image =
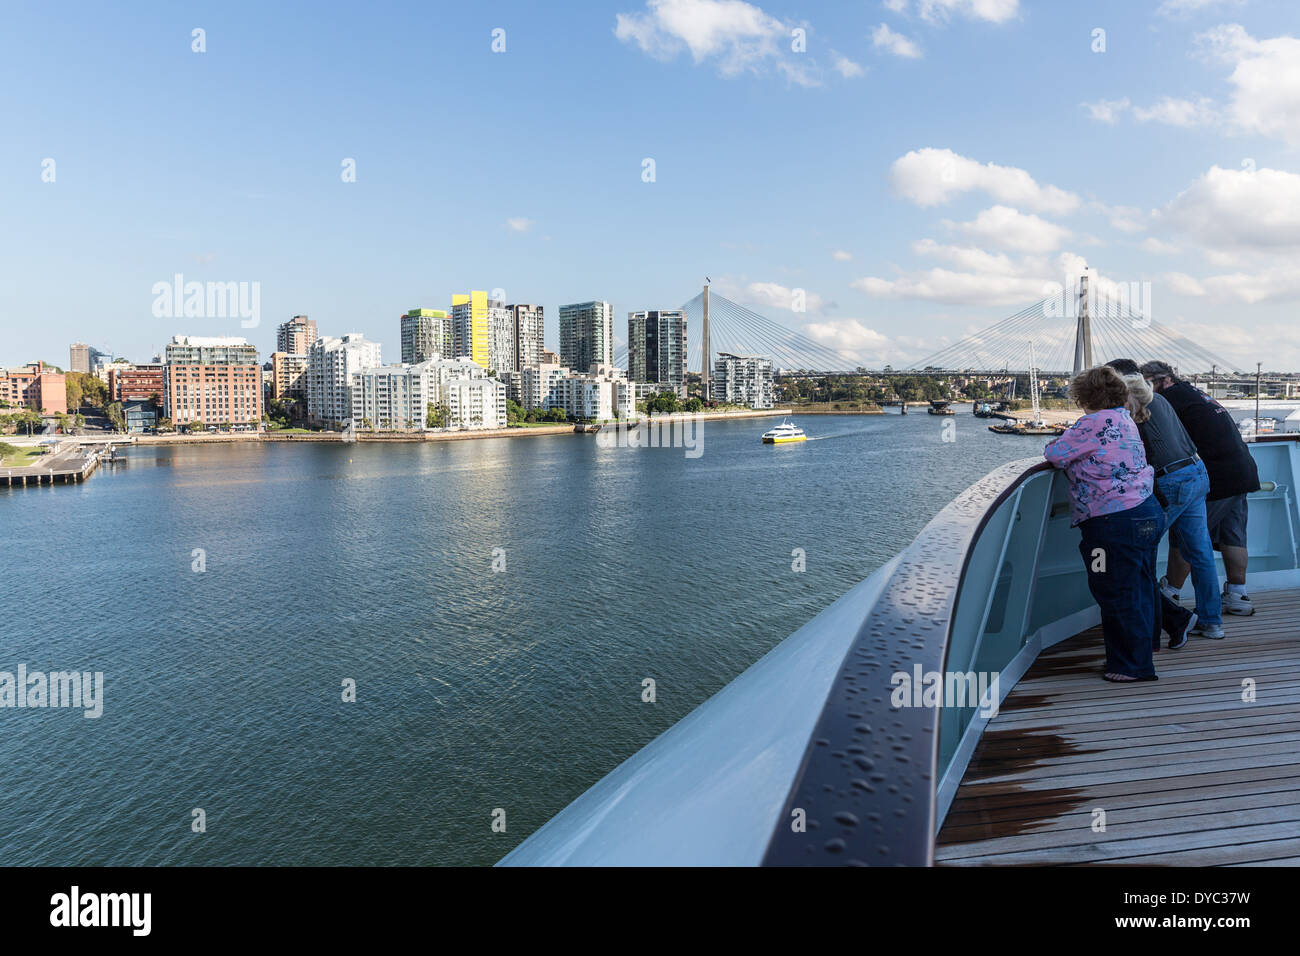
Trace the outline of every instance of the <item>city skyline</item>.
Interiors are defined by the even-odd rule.
[[[1148,283],[1156,318],[1244,368],[1271,358],[1280,369],[1300,368],[1300,348],[1287,340],[1300,282],[1293,259],[1300,246],[1299,90],[1285,67],[1300,46],[1296,11],[1279,1],[1099,3],[1082,12],[1015,0],[902,0],[807,12],[787,3],[629,2],[579,5],[561,24],[524,4],[433,12],[403,4],[304,23],[286,13],[242,5],[176,20],[82,6],[61,17],[33,5],[17,6],[4,57],[15,84],[73,44],[79,55],[12,110],[12,148],[0,160],[13,189],[12,216],[30,227],[0,240],[9,269],[0,281],[7,330],[0,365],[62,360],[68,343],[79,340],[144,362],[174,334],[244,335],[269,357],[277,324],[296,314],[397,347],[394,323],[411,305],[449,311],[456,290],[502,288],[501,301],[540,303],[553,316],[560,304],[600,299],[613,303],[615,347],[626,346],[621,318],[631,311],[678,308],[703,282],[872,367],[904,365],[1028,305],[1085,261],[1118,283]],[[260,284],[260,322],[251,328],[236,318],[155,317],[153,287],[177,275],[201,282]],[[391,69],[392,42],[413,32],[447,41],[436,82]],[[530,143],[527,150],[458,149],[451,131],[473,103],[472,130]],[[92,333],[68,293],[89,300],[97,314]],[[544,346],[560,346],[553,319]]]

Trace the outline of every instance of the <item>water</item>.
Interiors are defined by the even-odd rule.
[[[1042,440],[992,435],[968,413],[949,420],[915,413],[906,417],[808,416],[798,420],[817,441],[778,448],[759,444],[769,420],[703,423],[703,455],[692,461],[679,449],[604,449],[589,435],[396,445],[252,444],[129,448],[129,461],[76,486],[0,490],[0,584],[8,600],[0,669],[104,671],[104,715],[91,721],[77,711],[0,709],[0,763],[6,770],[0,839],[9,864],[490,864],[589,786],[904,547],[939,508],[1002,461],[1038,454]],[[645,677],[657,682],[657,703],[640,701]],[[792,572],[794,548],[806,549],[806,573]],[[341,701],[344,679],[356,680],[357,702]],[[206,833],[191,832],[194,809],[206,814]],[[496,808],[506,810],[506,833],[491,830]],[[494,549],[504,549],[505,572],[492,573]],[[194,549],[205,551],[206,571],[192,571]],[[956,442],[941,441],[944,422],[955,422]]]

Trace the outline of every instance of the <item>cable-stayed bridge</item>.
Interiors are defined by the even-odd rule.
[[[1241,374],[1241,370],[1172,329],[1157,322],[1125,296],[1095,294],[1085,274],[1075,291],[1054,294],[909,366],[905,371],[926,374],[1028,374],[1031,362],[1040,373],[1066,375],[1122,356],[1141,363],[1153,359],[1164,360],[1184,375],[1221,371]],[[861,364],[857,357],[816,342],[807,335],[711,291],[706,284],[702,292],[679,307],[687,318],[687,370],[711,378],[711,361],[723,352],[769,357],[778,373],[854,374]],[[628,368],[628,348],[622,345],[614,352],[615,365]]]
[[[706,333],[711,362],[722,352],[738,355],[758,355],[770,358],[775,369],[785,372],[834,373],[851,373],[859,364],[853,356],[842,354],[785,325],[711,291],[706,287],[702,292],[677,308],[687,314],[687,369],[694,372],[703,371]],[[627,369],[627,346],[621,346],[615,351],[614,364]],[[706,300],[708,311],[707,326],[705,320]]]
[[[1075,296],[1062,293],[1048,297],[982,331],[949,345],[910,367],[908,371],[931,372],[1027,373],[1030,365],[1031,345],[1036,369],[1047,374],[1068,374],[1121,357],[1141,362],[1163,360],[1183,374],[1242,371],[1169,327],[1153,321],[1147,309],[1136,308],[1126,297],[1090,294],[1088,277],[1084,275]]]

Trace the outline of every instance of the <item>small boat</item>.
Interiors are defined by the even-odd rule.
[[[1258,435],[1272,434],[1277,431],[1278,421],[1270,417],[1262,417],[1260,418],[1247,418],[1238,423],[1239,430],[1243,437],[1252,437]]]
[[[780,424],[762,435],[763,443],[777,444],[807,441],[807,436],[803,430],[786,419]]]
[[[935,401],[931,400],[930,406],[927,410],[929,415],[944,416],[951,416],[956,413],[949,407],[950,403],[945,401]]]

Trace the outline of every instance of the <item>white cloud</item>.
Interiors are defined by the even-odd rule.
[[[1017,268],[1007,255],[1000,253],[991,253],[979,248],[941,244],[929,238],[912,242],[912,251],[918,255],[942,259],[965,270],[976,272],[1014,274]]]
[[[1122,113],[1130,108],[1131,104],[1128,98],[1124,98],[1117,100],[1100,100],[1095,103],[1086,103],[1080,104],[1088,110],[1092,119],[1104,123],[1111,125],[1115,124]]]
[[[1300,267],[1293,265],[1284,265],[1254,273],[1241,272],[1212,276],[1202,280],[1205,290],[1212,298],[1222,301],[1235,301],[1247,304],[1254,304],[1269,301],[1295,300],[1300,297]],[[1294,339],[1294,326],[1289,331],[1290,337]]]
[[[1176,246],[1153,237],[1149,237],[1142,242],[1140,246],[1143,250],[1154,254],[1165,255],[1174,255],[1179,253],[1180,249]]]
[[[858,319],[842,319],[808,324],[803,330],[821,344],[837,349],[856,352],[865,348],[876,350],[886,347],[889,343],[888,337],[877,331],[866,327]]]
[[[790,52],[791,25],[742,0],[647,0],[644,13],[617,14],[614,33],[619,40],[637,45],[643,52],[660,59],[671,60],[684,50],[688,51],[695,63],[714,62],[722,76],[735,76],[748,72],[758,73],[771,66],[793,82],[806,86],[818,85],[811,63],[795,59],[803,55]]]
[[[1032,253],[1044,253],[1058,249],[1071,234],[1069,230],[1034,215],[1022,213],[1011,207],[996,205],[979,213],[974,221],[962,223],[944,222],[950,227],[978,240],[1018,251]]]
[[[1164,0],[1157,10],[1157,14],[1171,18],[1184,16],[1219,6],[1242,6],[1246,0]]]
[[[528,231],[535,223],[535,221],[524,217],[514,217],[506,219],[506,225],[511,231],[520,233]]]
[[[1169,272],[1160,277],[1162,281],[1174,294],[1196,297],[1205,296],[1205,290],[1202,284],[1192,276],[1181,272]]]
[[[804,311],[811,313],[821,313],[825,303],[821,296],[805,289],[790,288],[774,282],[747,282],[727,276],[714,278],[712,288],[721,295],[738,303],[770,309],[793,310],[796,303],[796,293],[802,293]]]
[[[1054,214],[1068,213],[1080,206],[1079,196],[1056,187],[1039,185],[1026,170],[991,163],[983,164],[946,149],[925,148],[909,152],[894,162],[890,170],[891,183],[899,195],[923,207],[941,204],[964,192],[981,189],[999,200]]]
[[[1190,100],[1165,96],[1148,108],[1133,106],[1132,111],[1135,119],[1140,122],[1155,122],[1187,128],[1214,124],[1218,118],[1217,112],[1209,99],[1201,98],[1194,102]]]
[[[836,261],[845,262],[852,260],[852,254],[844,250],[835,250],[832,254],[832,258]]]
[[[997,23],[1005,22],[1019,15],[1019,0],[916,0],[916,10],[922,18],[932,23],[945,22],[953,17]],[[905,2],[886,3],[887,7],[896,12],[904,12],[907,3]]]
[[[865,74],[865,69],[859,64],[835,51],[831,51],[834,69],[844,78],[849,79],[859,77]]]
[[[1232,92],[1228,104],[1220,105],[1205,97],[1191,99],[1166,96],[1147,107],[1133,105],[1126,99],[1083,104],[1095,121],[1113,123],[1127,110],[1138,122],[1156,122],[1182,127],[1215,126],[1230,132],[1262,135],[1282,140],[1294,146],[1300,143],[1300,39],[1286,35],[1263,40],[1252,37],[1239,24],[1225,24],[1199,35],[1196,39],[1203,56],[1211,62],[1229,66],[1233,69],[1227,80]]]
[[[1099,202],[1092,202],[1091,207],[1107,217],[1111,227],[1126,233],[1136,233],[1144,231],[1148,228],[1146,215],[1143,210],[1137,207],[1125,206],[1113,206]]]
[[[1235,170],[1214,166],[1166,206],[1160,216],[1172,226],[1190,235],[1208,248],[1221,250],[1246,248],[1300,253],[1300,175],[1275,169]]]
[[[920,47],[914,42],[903,35],[892,30],[886,24],[882,23],[871,32],[872,43],[876,49],[883,50],[895,56],[906,58],[920,58],[922,54]]]
[[[1231,100],[1226,109],[1227,118],[1231,126],[1241,131],[1279,138],[1293,145],[1300,145],[1300,39],[1286,35],[1264,40],[1253,39],[1241,25],[1220,25],[1197,38],[1211,58],[1232,66],[1233,70],[1228,80],[1233,89]]]
[[[925,300],[957,305],[996,305],[1027,304],[1040,300],[1050,292],[1041,279],[960,272],[939,268],[934,268],[923,272],[901,275],[894,279],[867,277],[852,282],[852,287],[876,298]]]

